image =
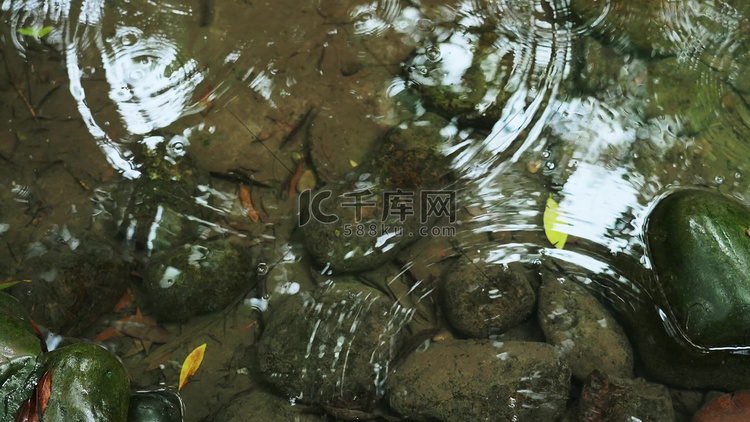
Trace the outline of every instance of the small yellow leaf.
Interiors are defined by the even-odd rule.
[[[193,375],[197,370],[200,366],[204,357],[206,347],[206,343],[194,349],[186,358],[182,366],[179,383],[178,392],[187,382],[189,377]]]
[[[357,167],[358,165],[358,163],[351,159],[350,158],[349,162],[352,168],[353,167]]]
[[[560,215],[558,210],[559,206],[550,193],[550,195],[546,203],[545,211],[543,217],[543,222],[546,238],[557,248],[562,249],[567,239],[568,234],[563,232],[557,231],[563,226],[569,225],[559,219]]]

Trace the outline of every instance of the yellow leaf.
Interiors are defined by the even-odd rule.
[[[559,219],[560,215],[558,210],[559,206],[550,193],[550,195],[546,203],[545,211],[543,217],[543,222],[546,238],[557,248],[562,249],[567,239],[568,234],[563,232],[557,231],[563,226],[569,225]]]
[[[178,392],[187,382],[189,377],[193,375],[197,370],[200,366],[204,357],[206,347],[206,343],[194,349],[186,358],[182,366],[179,383]]]
[[[353,167],[357,167],[358,165],[358,163],[351,159],[350,158],[349,162],[352,168]]]

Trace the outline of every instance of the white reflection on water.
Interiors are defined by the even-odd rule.
[[[128,139],[115,139],[102,126],[109,126],[112,122],[98,121],[87,100],[87,91],[91,91],[90,76],[82,69],[103,67],[109,87],[109,98],[115,103],[121,123],[129,135],[142,135],[167,126],[182,116],[196,111],[197,106],[189,103],[195,88],[205,78],[194,59],[184,57],[185,53],[180,51],[177,42],[162,32],[147,33],[140,28],[124,25],[121,21],[145,15],[144,11],[126,10],[127,6],[117,7],[103,0],[85,0],[77,10],[75,4],[69,0],[23,1],[3,0],[2,11],[10,13],[11,32],[13,41],[20,54],[25,54],[27,40],[20,38],[17,29],[25,26],[40,27],[48,24],[55,27],[45,40],[63,54],[70,82],[70,91],[85,124],[110,164],[127,178],[133,179],[141,176],[127,143]],[[145,25],[168,15],[190,15],[191,9],[179,5],[149,3],[151,13],[139,20]],[[104,19],[119,21],[115,26],[106,29]],[[105,37],[104,32],[115,34],[111,37]]]

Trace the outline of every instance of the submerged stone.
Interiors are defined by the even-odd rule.
[[[512,78],[514,67],[514,53],[511,42],[506,36],[498,34],[492,26],[482,26],[463,32],[456,31],[445,41],[419,49],[407,64],[408,78],[423,96],[427,106],[432,110],[448,118],[456,117],[463,123],[487,127],[491,127],[500,119],[506,102],[520,87],[521,81]]]
[[[718,79],[719,75],[703,63],[699,62],[692,64],[681,63],[677,58],[671,57],[654,62],[648,69],[648,98],[645,109],[645,117],[675,116],[683,125],[683,132],[688,135],[697,133],[705,129],[716,120],[721,109],[721,96],[722,88],[726,89],[724,84]]]
[[[444,139],[440,132],[448,122],[433,113],[427,113],[404,128],[394,129],[366,162],[357,167],[357,171],[350,173],[341,181],[329,183],[311,195],[309,210],[302,213],[304,240],[307,251],[319,265],[335,272],[358,272],[374,269],[395,258],[399,251],[424,235],[424,230],[435,222],[435,213],[421,215],[428,200],[421,195],[432,192],[433,198],[449,171],[439,147]]]
[[[647,382],[640,378],[633,380],[607,377],[598,371],[593,371],[585,381],[579,407],[580,421],[634,421],[671,422],[675,421],[675,417],[671,399],[668,389],[662,385]]]
[[[300,401],[347,409],[364,407],[383,396],[390,363],[401,344],[401,331],[411,314],[374,289],[355,283],[337,283],[329,282],[308,293],[300,293],[290,297],[272,309],[258,347],[260,370],[267,382],[289,397],[297,397]]]
[[[444,311],[452,326],[466,336],[477,338],[487,338],[493,334],[500,334],[520,323],[531,313],[536,301],[536,296],[528,281],[520,271],[515,271],[502,265],[473,262],[463,259],[451,272],[444,277],[440,285],[440,296]]]
[[[214,420],[214,422],[244,422],[249,420],[251,414],[253,420],[272,422],[285,422],[289,421],[302,422],[313,422],[322,420],[319,415],[305,414],[299,406],[295,407],[288,400],[263,391],[254,390],[235,397],[222,409]]]
[[[132,394],[129,401],[128,422],[182,422],[182,416],[183,408],[181,400],[177,394],[165,390],[163,391],[140,391]]]
[[[598,370],[610,376],[625,378],[633,378],[633,353],[632,348],[621,326],[597,300],[593,295],[574,281],[556,274],[547,268],[543,268],[538,313],[540,324],[548,342],[558,348],[576,378],[582,381],[594,370]]]
[[[123,259],[115,248],[104,242],[84,237],[73,251],[67,244],[59,244],[42,255],[24,261],[23,277],[33,280],[29,283],[21,283],[10,289],[12,293],[30,313],[36,323],[64,336],[76,337],[80,335],[103,314],[110,311],[125,291],[130,281],[131,266]]]
[[[43,421],[54,422],[87,421],[127,422],[130,382],[124,366],[117,358],[105,349],[93,344],[80,343],[62,348],[52,352],[45,356],[46,367],[51,373],[49,401],[43,415]]]
[[[142,176],[132,185],[118,230],[127,243],[140,250],[145,250],[150,254],[195,240],[199,237],[201,228],[194,218],[205,219],[208,215],[205,209],[198,205],[197,197],[205,195],[205,191],[201,191],[201,185],[208,187],[208,176],[196,167],[193,158],[185,153],[185,148],[189,144],[186,138],[178,135],[169,140],[161,136],[150,136],[144,142]]]
[[[691,341],[703,346],[750,346],[747,329],[750,325],[750,221],[750,212],[745,205],[736,200],[708,190],[683,190],[671,194],[660,201],[649,216],[647,234],[649,252],[658,281],[659,291],[678,324],[679,328]]]
[[[520,342],[494,342],[487,340],[458,340],[433,343],[425,350],[413,352],[394,370],[388,381],[389,401],[393,410],[410,419],[452,422],[498,421],[554,421],[564,413],[570,386],[570,371],[560,359],[554,347],[544,343]]]
[[[249,247],[227,240],[216,240],[174,247],[154,255],[148,264],[143,283],[144,296],[150,311],[162,320],[183,321],[195,315],[213,312],[224,308],[244,292],[251,288],[254,278],[255,260]]]

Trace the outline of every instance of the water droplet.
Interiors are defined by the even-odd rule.
[[[717,184],[722,184],[724,180],[725,179],[721,176],[717,175],[714,179]]]
[[[739,172],[735,172],[734,176],[736,179],[740,179],[742,176],[743,175]]]
[[[548,160],[545,164],[545,167],[550,170],[553,170],[555,168],[555,164],[553,162],[549,161]]]
[[[549,158],[550,156],[550,151],[548,150],[544,150],[541,155],[542,155],[543,158]]]

